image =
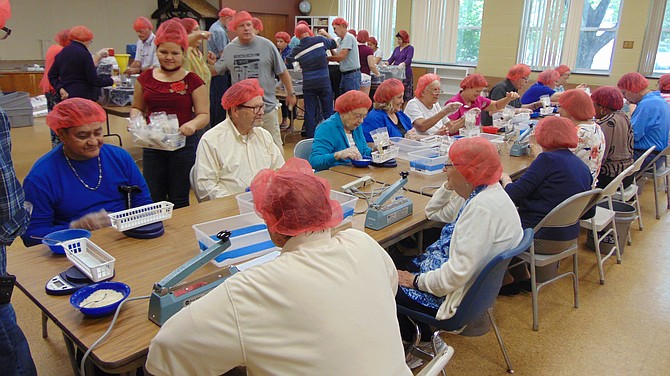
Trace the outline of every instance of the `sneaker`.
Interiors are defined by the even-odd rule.
[[[435,355],[433,349],[433,347],[431,341],[421,341],[417,347],[419,350],[425,353]],[[435,337],[435,338],[437,353],[439,353],[445,350],[447,346],[440,336]]]
[[[423,360],[412,354],[409,354],[406,358],[406,365],[411,369],[415,369],[423,365]]]

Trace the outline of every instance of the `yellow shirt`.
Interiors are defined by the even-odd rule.
[[[206,57],[201,51],[196,48],[188,47],[184,59],[182,66],[185,70],[192,72],[198,75],[205,83],[208,92],[209,92],[211,80],[211,72],[207,64]]]

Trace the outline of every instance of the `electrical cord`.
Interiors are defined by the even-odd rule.
[[[84,354],[80,363],[80,367],[79,371],[81,376],[86,376],[85,369],[85,362],[87,358],[94,348],[95,348],[104,341],[111,332],[111,331],[114,326],[120,311],[121,307],[127,302],[136,300],[149,299],[151,295],[146,295],[148,296],[143,296],[131,298],[128,298],[122,301],[117,308],[113,318],[106,332],[92,344],[89,348]]]

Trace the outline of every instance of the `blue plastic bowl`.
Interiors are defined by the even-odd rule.
[[[120,282],[101,282],[80,289],[73,294],[70,299],[71,305],[82,312],[86,316],[94,318],[103,317],[114,313],[119,305],[130,295],[131,290],[129,286]],[[81,303],[92,294],[99,290],[103,290],[104,289],[108,289],[116,291],[123,294],[123,298],[120,300],[106,306],[93,308],[81,307]]]
[[[363,168],[367,167],[371,164],[372,160],[371,158],[367,157],[363,157],[362,159],[358,160],[356,160],[352,159],[351,162],[354,167]]]
[[[87,230],[83,229],[66,229],[64,230],[56,231],[48,234],[44,238],[53,239],[59,241],[65,241],[80,238],[91,238],[91,232]],[[43,239],[42,243],[48,246],[54,254],[65,255],[65,250],[62,245],[55,241]]]

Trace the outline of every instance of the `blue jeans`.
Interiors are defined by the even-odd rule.
[[[360,70],[356,70],[356,71],[348,73],[342,73],[341,77],[340,86],[340,96],[350,90],[360,90],[361,82],[361,74]]]
[[[143,173],[151,194],[153,202],[164,201],[168,201],[173,203],[175,209],[187,206],[189,206],[190,182],[189,177],[191,169],[195,162],[195,155],[198,139],[197,135],[187,137],[186,144],[183,148],[172,151],[168,151],[149,149],[143,149]]]
[[[303,129],[305,130],[307,138],[313,138],[317,124],[333,115],[333,94],[330,85],[322,85],[321,87],[313,88],[307,88],[303,87],[303,92],[305,108],[304,123]]]
[[[16,315],[11,303],[0,304],[0,374],[8,376],[21,375],[36,375],[36,369],[32,358],[27,340],[16,321]]]

